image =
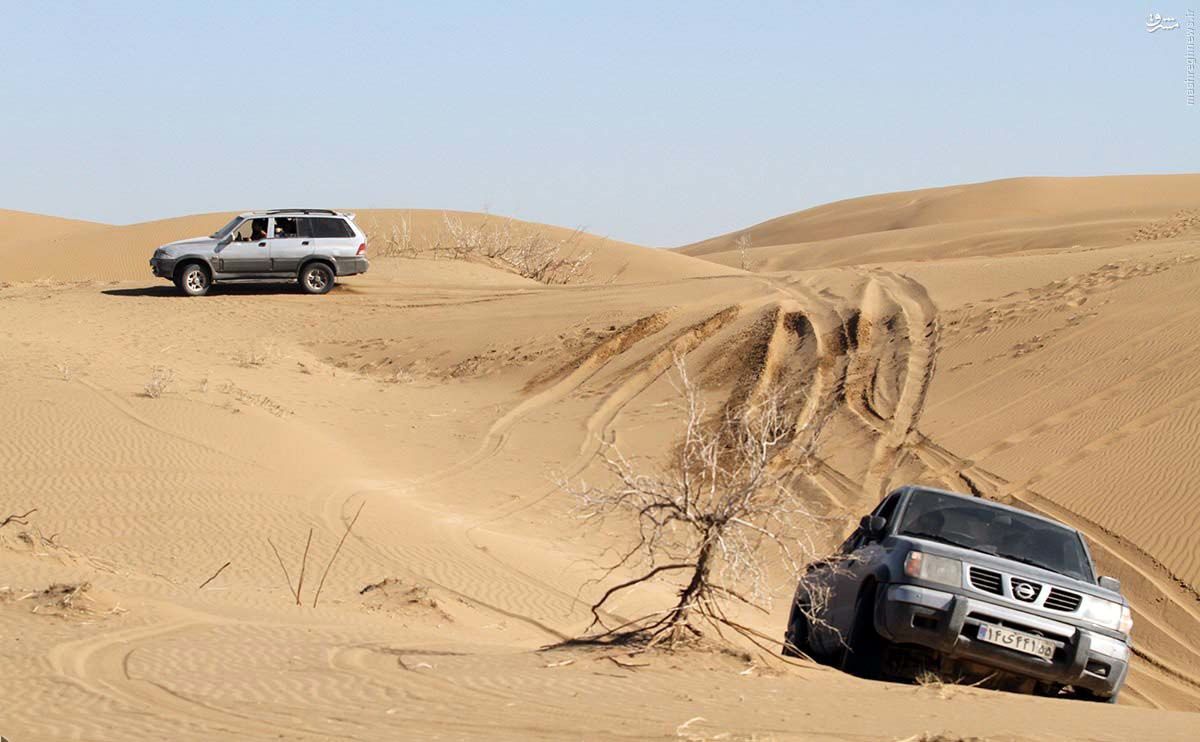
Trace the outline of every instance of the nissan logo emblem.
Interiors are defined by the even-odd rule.
[[[1034,586],[1028,583],[1018,583],[1015,587],[1015,594],[1017,598],[1026,601],[1030,601],[1034,599],[1037,593],[1037,591]]]

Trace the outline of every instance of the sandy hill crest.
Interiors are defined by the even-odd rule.
[[[70,282],[96,280],[105,281],[138,280],[155,281],[146,264],[154,249],[166,242],[212,233],[232,216],[231,212],[198,214],[121,226],[79,222],[19,212],[0,211],[0,279],[15,283],[43,279]],[[591,255],[586,283],[632,283],[729,274],[730,270],[692,257],[581,233],[570,248]],[[388,209],[348,209],[356,213],[356,221],[372,238],[371,255],[377,259],[386,253],[386,242],[406,225],[411,243],[419,249],[445,232],[446,217],[470,226],[486,222],[499,230],[508,221],[507,217],[470,212]],[[574,230],[511,219],[513,230],[540,233],[553,240],[571,240]]]
[[[779,217],[742,229],[678,248],[678,252],[735,266],[743,261],[736,242],[748,236],[759,269],[804,268],[878,260],[925,259],[1107,244],[1124,241],[1149,222],[1162,222],[1160,231],[1169,232],[1173,221],[1187,220],[1190,210],[1200,208],[1200,174],[1084,177],[1080,178],[1028,177],[876,195],[838,201]]]

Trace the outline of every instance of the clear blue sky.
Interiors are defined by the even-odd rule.
[[[484,209],[654,245],[682,244],[820,203],[857,195],[1012,176],[1187,172],[1200,170],[1200,105],[1186,105],[1185,2],[870,3],[546,2],[68,2],[0,0],[0,207],[123,223],[204,211],[295,205]],[[1177,16],[1179,30],[1147,33],[1146,15]]]

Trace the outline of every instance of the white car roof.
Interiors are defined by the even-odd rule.
[[[355,215],[353,213],[343,212],[327,209],[317,209],[294,208],[286,209],[255,210],[241,213],[239,216],[245,218],[254,217],[299,215],[312,215],[342,217],[349,219],[354,219]]]

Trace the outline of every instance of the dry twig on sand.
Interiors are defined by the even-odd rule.
[[[277,549],[269,537],[268,539],[268,543],[272,549],[284,574],[290,591],[298,604],[299,602],[299,597],[297,591],[293,585],[285,565]]]
[[[326,578],[345,541],[352,529],[363,509],[365,502],[362,502],[353,519],[349,522],[348,526],[331,557],[319,582],[318,587],[314,596],[313,607],[317,607],[320,595],[322,589]]]
[[[290,575],[278,550],[270,539],[267,539],[282,570],[296,605],[302,605],[302,594],[308,556],[313,538],[314,530],[310,528],[303,553],[297,583],[293,586]],[[344,533],[330,557],[316,589],[311,607],[317,607],[324,584],[333,564],[361,513],[365,505],[364,501],[359,507],[355,515],[348,525]]]
[[[301,600],[302,590],[308,555],[311,544],[314,529],[310,528],[303,553],[301,566],[296,589],[296,605],[301,605]]]
[[[10,514],[2,521],[0,521],[0,528],[7,526],[11,523],[15,523],[19,525],[28,525],[26,518],[38,511],[36,507],[22,514]]]
[[[231,561],[228,561],[222,565],[212,576],[207,579],[197,588],[198,590],[202,589],[218,577],[231,563]]]

